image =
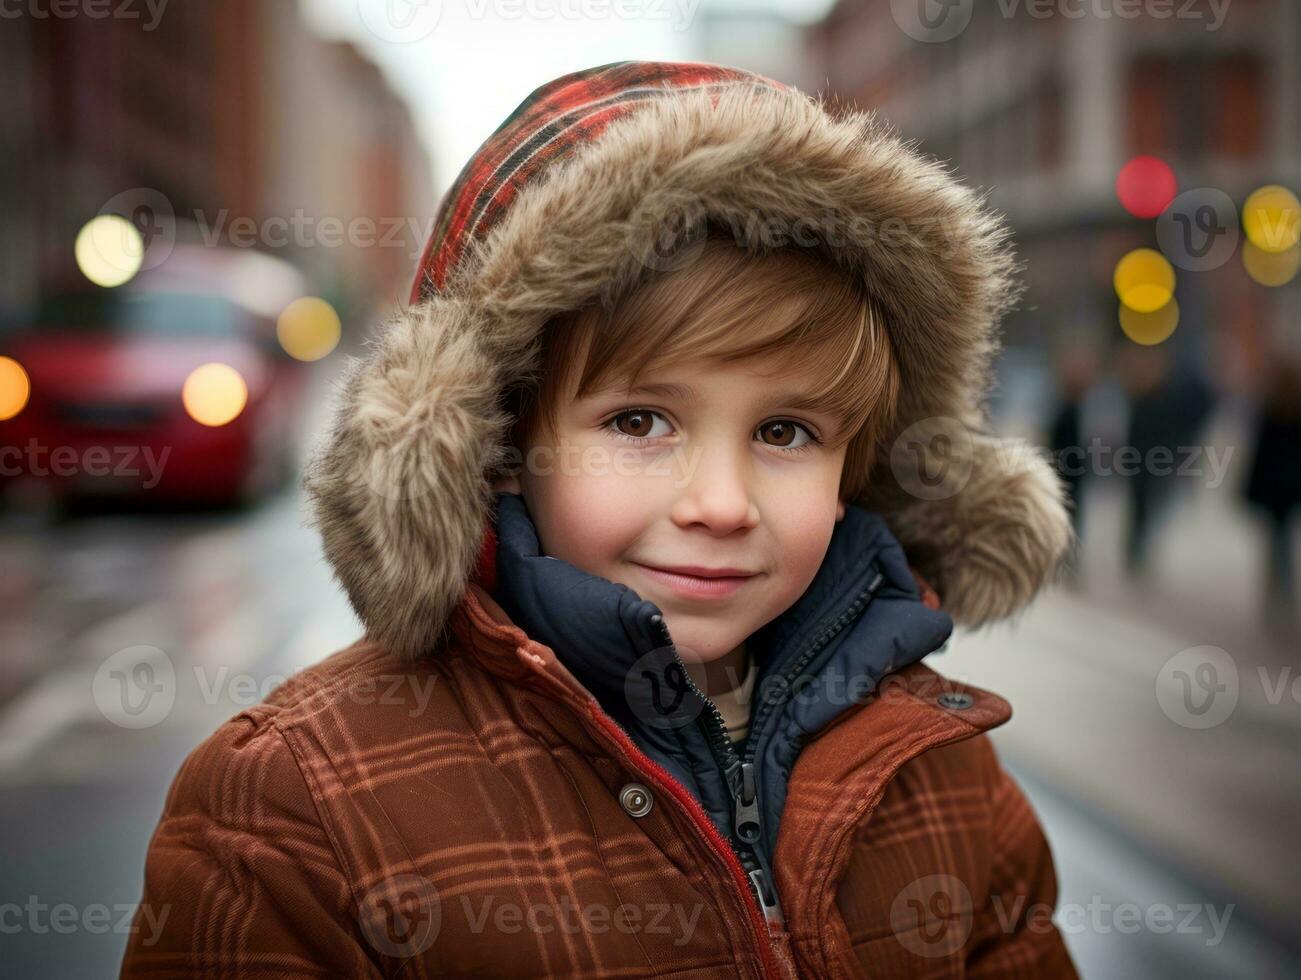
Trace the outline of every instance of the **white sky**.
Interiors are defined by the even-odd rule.
[[[832,0],[300,0],[305,20],[323,36],[350,40],[379,64],[395,90],[411,104],[418,130],[433,158],[436,194],[440,194],[480,144],[533,89],[549,80],[572,71],[620,60],[701,60],[693,19],[707,8],[774,11],[799,22],[817,19],[830,7]]]

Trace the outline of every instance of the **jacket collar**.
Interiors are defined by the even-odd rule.
[[[622,584],[588,573],[562,560],[541,554],[537,532],[521,495],[498,493],[493,597],[507,616],[532,641],[557,656],[572,679],[626,730],[637,746],[687,786],[722,827],[730,818],[731,800],[699,717],[714,710],[686,681],[659,607]],[[790,700],[767,724],[749,734],[759,742],[756,761],[766,773],[765,806],[772,808],[764,822],[774,842],[786,789],[783,773],[789,772],[803,739],[813,738],[884,676],[918,661],[947,641],[954,625],[948,615],[925,602],[900,546],[879,514],[848,504],[844,519],[838,522],[814,582],[791,608],[751,637],[751,649],[759,669],[754,702],[818,640],[821,650],[801,676],[799,698]]]
[[[995,692],[942,675],[921,661],[893,673],[872,695],[838,715],[832,723],[807,740],[786,786],[792,805],[784,810],[782,827],[774,850],[774,867],[792,933],[813,928],[821,912],[812,896],[825,893],[843,876],[850,849],[840,845],[846,835],[868,820],[898,770],[929,750],[977,735],[1004,724],[1012,715],[1010,704]],[[585,717],[593,699],[550,648],[527,638],[483,585],[494,581],[492,554],[496,535],[486,539],[484,556],[452,622],[457,637],[470,649],[478,666],[509,683],[571,706]],[[808,841],[822,841],[815,860],[810,860]],[[923,581],[923,593],[933,594]]]

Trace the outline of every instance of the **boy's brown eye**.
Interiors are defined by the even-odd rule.
[[[776,434],[777,441],[769,444],[781,447],[789,447],[796,434],[797,425],[790,421],[780,420],[768,423],[761,427],[761,431],[765,430]]]
[[[653,427],[654,421],[653,413],[641,410],[634,410],[617,415],[614,420],[617,426],[623,420],[632,420],[631,427],[636,431],[626,431],[620,426],[621,431],[625,431],[625,434],[636,437],[645,438]]]

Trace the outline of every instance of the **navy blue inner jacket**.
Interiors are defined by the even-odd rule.
[[[852,704],[866,697],[883,676],[908,666],[946,644],[954,625],[948,614],[925,607],[902,548],[880,515],[847,503],[844,518],[836,524],[825,558],[809,588],[790,608],[746,640],[758,667],[751,702],[751,730],[736,750],[753,753],[761,835],[756,846],[770,867],[791,769],[806,737],[819,732]],[[733,837],[732,797],[701,721],[714,707],[687,682],[658,607],[624,585],[584,571],[563,560],[541,554],[535,526],[520,494],[497,492],[496,600],[528,637],[546,645],[626,731],[636,745],[691,790],[726,838]],[[756,731],[753,715],[766,692],[789,692]],[[782,689],[776,681],[802,659],[809,661],[790,686]]]

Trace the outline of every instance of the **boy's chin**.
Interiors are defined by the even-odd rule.
[[[721,630],[713,623],[714,628],[696,628],[683,616],[674,617],[671,612],[666,611],[670,633],[679,655],[684,663],[704,665],[724,658],[746,640],[746,636],[733,629]]]

